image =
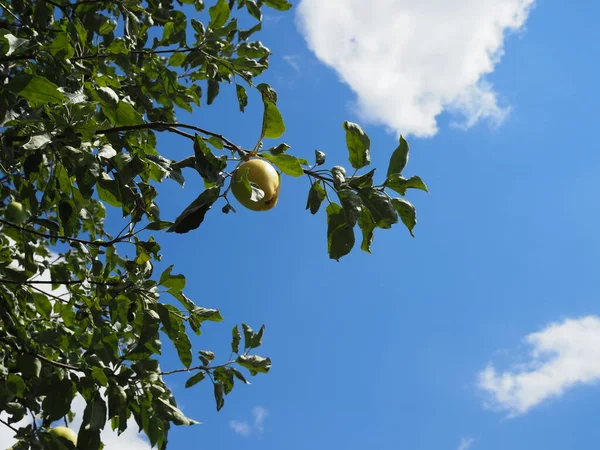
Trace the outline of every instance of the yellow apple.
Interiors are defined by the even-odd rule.
[[[7,205],[5,212],[5,216],[8,221],[18,224],[22,224],[27,218],[27,213],[24,209],[22,204],[19,202],[13,201]]]
[[[74,446],[77,446],[77,433],[71,429],[63,426],[58,426],[53,428],[48,431],[56,436],[61,437],[73,443]]]
[[[239,202],[248,209],[255,211],[264,211],[272,209],[277,203],[280,191],[280,175],[270,163],[261,159],[252,159],[241,164],[234,173],[232,182],[231,191]],[[244,172],[247,172],[248,181],[257,185],[264,193],[264,197],[258,201],[252,201],[250,194],[243,186],[242,177]]]

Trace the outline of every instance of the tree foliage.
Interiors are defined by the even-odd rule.
[[[402,137],[381,184],[375,183],[375,169],[370,170],[370,139],[357,123],[343,123],[352,176],[341,165],[325,170],[326,154],[316,150],[313,162],[292,155],[284,142],[264,150],[263,139],[280,139],[286,130],[274,88],[254,81],[268,68],[270,50],[254,37],[260,30],[264,8],[285,11],[292,6],[285,0],[219,0],[205,6],[202,0],[14,0],[0,2],[0,299],[0,411],[8,414],[2,425],[13,429],[19,442],[14,449],[41,448],[62,449],[74,446],[47,432],[52,423],[73,421],[72,402],[78,394],[87,402],[78,434],[78,449],[101,449],[100,432],[107,424],[122,433],[132,416],[154,446],[166,448],[170,426],[198,423],[183,414],[164,380],[167,375],[187,374],[186,389],[205,381],[213,384],[217,410],[237,382],[247,383],[247,377],[270,371],[271,359],[253,353],[261,344],[265,328],[255,331],[245,324],[232,328],[231,357],[219,362],[210,350],[193,350],[191,335],[200,335],[204,322],[222,322],[219,310],[198,306],[184,294],[186,279],[171,266],[157,274],[152,263],[161,260],[159,237],[163,232],[186,233],[197,229],[213,210],[236,211],[229,199],[231,177],[240,163],[250,158],[264,158],[289,177],[306,176],[310,182],[306,209],[316,215],[326,201],[328,254],[337,261],[354,248],[356,226],[362,234],[361,250],[369,252],[376,228],[387,229],[402,221],[412,234],[416,222],[415,207],[403,198],[408,189],[428,190],[420,177],[403,177],[410,149]],[[260,138],[253,149],[243,148],[225,137],[227,129],[214,131],[176,121],[177,111],[212,104],[223,88],[234,88],[242,113],[251,100],[263,103]],[[184,185],[184,176],[201,176],[206,189],[176,218],[162,218],[157,202],[160,184],[168,179]],[[157,146],[157,133],[173,133],[189,144],[189,155],[178,162],[164,157]],[[182,366],[165,372],[158,363],[164,337],[173,343]],[[105,221],[108,207],[120,211],[127,224],[120,232],[111,234]],[[36,420],[18,430],[14,424],[29,415]]]

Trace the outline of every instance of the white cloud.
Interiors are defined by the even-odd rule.
[[[485,118],[496,124],[502,123],[509,110],[501,106],[491,85],[485,79],[500,61],[507,32],[522,29],[535,0],[378,0],[372,3],[361,0],[302,0],[298,9],[298,23],[311,49],[321,61],[334,68],[340,76],[357,94],[357,109],[362,120],[382,125],[399,134],[422,136],[433,136],[437,131],[437,116],[446,110],[461,117],[455,124],[468,128]]]
[[[231,420],[229,423],[230,428],[236,433],[241,435],[245,437],[249,436],[255,432],[261,435],[264,431],[264,424],[265,420],[268,415],[268,410],[261,406],[255,406],[252,411],[253,421],[251,425],[248,421],[243,421]]]
[[[569,319],[562,322],[552,324],[540,331],[526,336],[525,341],[532,349],[529,354],[530,361],[501,373],[491,364],[479,374],[479,387],[489,395],[490,399],[486,406],[496,409],[508,411],[511,416],[523,414],[546,400],[560,396],[568,389],[577,386],[600,382],[600,317],[589,316],[577,319]]]
[[[268,416],[268,412],[265,407],[257,406],[253,409],[252,415],[253,413],[254,421],[254,425],[257,430],[262,433],[264,430],[264,421],[267,416]]]
[[[292,55],[284,55],[283,57],[284,61],[290,65],[296,72],[300,72],[300,65],[298,62],[298,56]]]
[[[231,420],[229,423],[230,427],[234,432],[243,436],[247,436],[250,434],[251,428],[248,422],[244,421],[242,422],[235,420]]]
[[[467,438],[462,438],[459,444],[458,449],[459,450],[469,450],[475,441],[474,439],[470,437],[465,437]]]

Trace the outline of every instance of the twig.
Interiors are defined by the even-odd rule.
[[[230,361],[218,366],[198,366],[189,368],[179,369],[164,372],[160,372],[160,375],[172,375],[170,374],[189,372],[196,370],[197,371],[204,371],[208,373],[212,370],[217,370],[215,369],[226,367],[235,363],[235,361]]]
[[[16,433],[19,431],[20,430],[18,430],[12,426],[7,422],[1,419],[0,418],[0,423],[4,424],[6,426]]]
[[[34,356],[52,365],[54,365],[61,368],[80,372],[85,373],[85,370],[82,369],[74,366],[56,361],[51,360],[43,356],[38,354],[34,354]]]
[[[8,284],[17,285],[25,285],[30,286],[34,284],[46,284],[69,285],[73,285],[82,284],[87,282],[93,285],[118,286],[121,284],[114,282],[102,282],[84,279],[82,280],[74,280],[52,281],[48,281],[44,280],[38,281],[29,281],[21,282],[5,279],[0,279],[0,284],[4,283]]]
[[[11,227],[19,230],[25,232],[49,239],[55,239],[62,240],[100,247],[109,247],[131,236],[127,235],[122,237],[118,237],[109,241],[91,241],[65,236],[48,234],[44,233],[34,230],[22,227],[16,224],[0,219],[0,223]]]

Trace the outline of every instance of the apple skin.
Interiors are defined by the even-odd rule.
[[[238,201],[245,207],[253,211],[266,211],[275,207],[278,201],[280,190],[280,175],[269,162],[259,159],[252,159],[241,164],[234,173],[232,182],[231,191]],[[241,184],[237,182],[246,169],[248,170],[248,180],[258,185],[265,195],[260,201],[256,202],[252,201]]]
[[[22,204],[13,200],[12,202],[7,205],[5,212],[5,216],[8,221],[18,224],[24,223],[27,218],[27,213],[24,209]]]
[[[77,433],[73,430],[69,428],[62,426],[53,427],[49,432],[56,436],[61,437],[73,443],[75,447],[77,444]]]

